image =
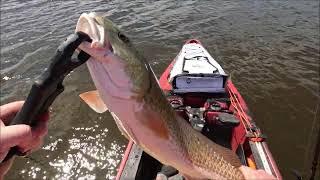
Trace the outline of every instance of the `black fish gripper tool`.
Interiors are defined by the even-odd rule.
[[[10,123],[9,125],[24,124],[30,125],[31,127],[36,125],[38,116],[49,110],[48,109],[50,105],[51,105],[58,95],[64,91],[64,87],[62,83],[65,77],[74,69],[86,62],[91,56],[83,51],[80,51],[77,57],[72,59],[72,56],[80,44],[85,41],[92,42],[90,38],[87,34],[80,32],[68,36],[66,40],[57,48],[55,55],[51,58],[51,62],[49,66],[40,76],[34,83],[30,91],[26,100],[21,109]],[[18,147],[12,147],[9,151],[2,163],[10,159],[15,155],[23,156],[26,153],[21,153]]]

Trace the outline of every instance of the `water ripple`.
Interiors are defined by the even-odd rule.
[[[1,42],[0,95],[1,103],[25,98],[32,82],[46,67],[50,58],[59,44],[66,37],[73,32],[79,15],[83,12],[97,11],[107,15],[127,33],[138,48],[142,50],[158,76],[176,55],[184,41],[189,38],[198,38],[221,65],[231,74],[233,80],[245,98],[258,124],[269,137],[270,148],[285,178],[289,179],[290,175],[288,169],[297,169],[303,172],[301,162],[305,160],[295,154],[303,154],[305,150],[300,147],[307,147],[305,139],[309,137],[308,130],[314,115],[313,109],[319,97],[319,53],[319,3],[314,0],[305,1],[291,0],[276,1],[236,0],[199,1],[193,0],[177,1],[113,0],[109,1],[97,0],[85,1],[35,0],[26,1],[9,0],[1,1],[0,32]],[[34,159],[18,159],[7,179],[98,179],[102,176],[105,180],[114,178],[117,166],[126,143],[114,124],[109,114],[104,114],[102,120],[79,101],[78,94],[84,91],[94,89],[86,68],[81,67],[67,77],[65,81],[66,91],[57,100],[53,106],[52,119],[48,138],[43,149],[31,157]],[[292,147],[289,152],[283,146],[284,141],[287,147]]]

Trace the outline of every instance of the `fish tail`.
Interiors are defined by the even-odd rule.
[[[237,155],[232,151],[213,142],[206,137],[200,133],[196,131],[186,122],[181,118],[178,123],[181,124],[181,136],[183,140],[183,145],[187,153],[190,160],[197,170],[198,168],[202,173],[207,174],[211,176],[210,174],[219,176],[228,179],[245,179],[242,173],[239,169],[241,163]]]

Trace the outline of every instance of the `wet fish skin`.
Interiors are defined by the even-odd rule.
[[[214,143],[200,133],[196,131],[183,119],[176,114],[167,101],[154,76],[149,65],[145,59],[134,47],[129,39],[107,18],[96,14],[91,13],[80,16],[77,26],[77,31],[82,31],[88,34],[93,40],[92,44],[85,43],[79,47],[93,57],[87,63],[92,78],[103,101],[111,112],[113,113],[118,126],[125,136],[135,141],[139,145],[149,154],[164,164],[171,165],[188,177],[198,179],[245,179],[239,168],[241,164],[238,158],[232,151]]]

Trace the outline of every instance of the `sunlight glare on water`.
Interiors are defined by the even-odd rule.
[[[71,128],[76,132],[73,135],[73,137],[67,140],[69,148],[63,152],[63,157],[59,156],[53,159],[50,158],[50,155],[47,155],[46,158],[50,159],[49,164],[52,168],[51,171],[56,171],[56,175],[54,177],[57,179],[68,179],[72,178],[83,179],[96,179],[96,175],[95,170],[98,169],[106,172],[105,179],[114,179],[119,161],[123,153],[124,146],[120,146],[114,141],[107,145],[106,146],[105,140],[108,136],[108,128],[100,129],[99,128],[98,124],[93,127],[83,127]],[[20,170],[21,174],[25,174],[28,177],[32,177],[33,179],[37,179],[42,176],[43,180],[49,177],[46,171],[42,171],[41,167],[35,166],[31,166],[30,168]],[[52,151],[56,151],[58,144],[64,141],[61,139],[56,139],[42,148],[43,150]],[[94,137],[89,135],[87,132],[97,132]],[[81,134],[78,136],[75,134]],[[53,139],[50,136],[49,139]],[[46,153],[51,154],[49,152]]]
[[[267,137],[269,147],[279,167],[284,179],[294,179],[290,170],[295,169],[304,174],[308,173],[311,162],[304,154],[310,154],[308,137],[315,137],[315,134],[310,134],[315,113],[316,104],[320,102],[319,97],[319,51],[320,45],[319,4],[319,0],[279,0],[275,1],[233,0],[197,1],[193,0],[175,1],[170,0],[154,1],[138,0],[134,1],[120,0],[83,0],[79,1],[35,0],[25,1],[7,0],[1,2],[0,36],[1,40],[0,95],[1,104],[16,100],[24,99],[36,77],[45,70],[58,45],[69,35],[73,33],[78,19],[81,13],[95,11],[105,14],[120,27],[143,54],[159,76],[179,51],[183,43],[190,38],[197,38],[221,65],[227,73],[232,73],[232,80],[247,103],[255,121]],[[17,158],[6,179],[113,179],[127,142],[118,129],[109,113],[97,114],[87,107],[77,96],[81,93],[95,89],[85,65],[74,70],[64,81],[65,90],[55,101],[52,108],[49,132],[42,149],[26,158]],[[301,162],[306,162],[307,167]]]

